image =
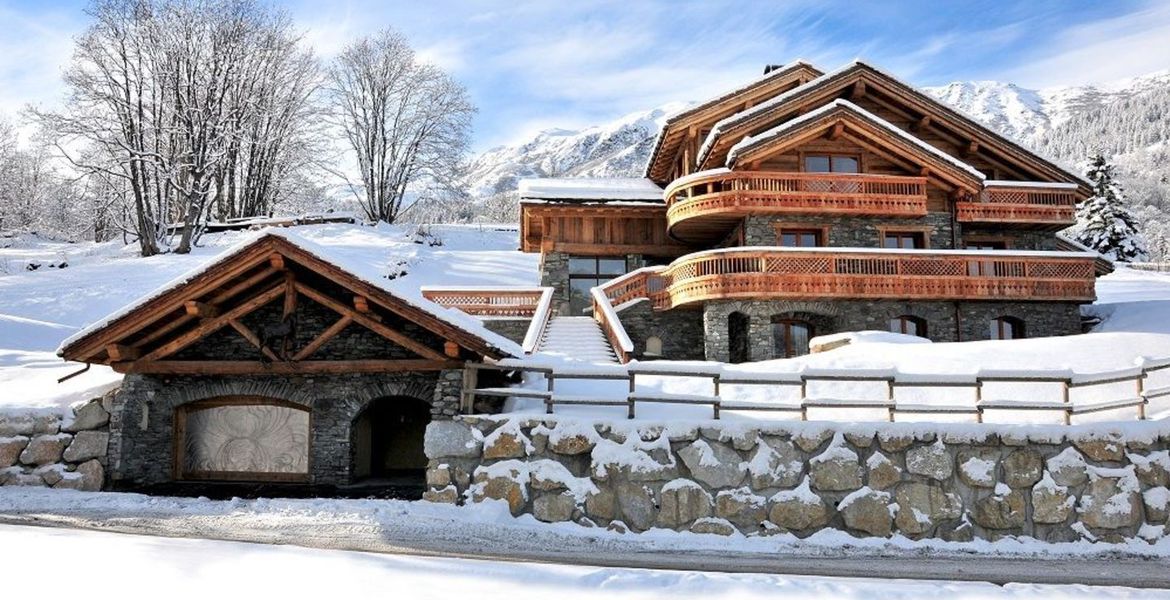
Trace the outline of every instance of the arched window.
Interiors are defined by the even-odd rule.
[[[925,319],[910,315],[902,315],[889,319],[889,332],[899,333],[921,337],[927,337],[927,323]]]
[[[815,335],[814,327],[810,322],[794,319],[773,317],[772,323],[774,350],[773,358],[789,358],[809,354],[809,342]]]
[[[999,340],[1016,339],[1020,339],[1025,337],[1025,326],[1023,321],[1017,318],[1008,316],[1002,316],[991,321],[990,326],[990,338]]]
[[[662,356],[662,340],[656,336],[647,337],[645,344],[645,350],[644,354],[648,356]]]

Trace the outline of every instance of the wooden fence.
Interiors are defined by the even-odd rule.
[[[541,399],[550,415],[557,406],[625,406],[629,420],[636,418],[638,405],[648,403],[711,407],[713,419],[719,419],[722,411],[765,411],[798,414],[801,420],[807,420],[809,408],[879,409],[885,411],[889,422],[897,421],[900,414],[934,414],[969,415],[982,424],[987,411],[1011,410],[1061,412],[1066,425],[1077,415],[1131,408],[1137,421],[1147,419],[1146,407],[1152,399],[1170,396],[1170,385],[1151,387],[1146,384],[1150,374],[1170,368],[1170,358],[1146,362],[1145,366],[1085,376],[1067,374],[1041,375],[1025,373],[990,373],[961,378],[934,378],[917,375],[896,376],[872,371],[730,374],[719,368],[688,367],[684,370],[649,363],[608,368],[584,366],[580,369],[504,364],[467,364],[462,407],[466,414],[479,396]],[[1060,390],[1061,401],[984,399],[985,384],[1048,384]],[[817,382],[868,382],[883,385],[886,393],[881,398],[847,399],[810,396],[808,384]],[[710,394],[674,394],[639,390],[637,379],[646,376],[700,378],[710,382]],[[479,370],[509,371],[544,375],[546,385],[544,390],[505,387],[477,388]],[[800,390],[795,401],[744,402],[725,399],[722,388],[729,385],[767,386]],[[942,388],[973,391],[971,404],[926,404],[900,400],[898,390],[908,388]],[[556,383],[564,380],[595,380],[626,381],[628,393],[623,397],[557,393]],[[1071,401],[1071,390],[1127,382],[1133,385],[1134,394],[1087,401]]]

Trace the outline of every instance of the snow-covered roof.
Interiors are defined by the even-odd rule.
[[[727,99],[734,97],[771,80],[785,76],[795,69],[803,67],[818,72],[817,67],[809,61],[799,58],[788,63],[769,70],[759,77],[734,89],[690,107],[669,115],[658,132],[652,151],[648,157],[643,172],[647,177],[663,142],[664,134],[671,124]]]
[[[519,183],[519,195],[522,200],[536,199],[541,200],[583,200],[604,201],[613,200],[654,201],[661,204],[663,200],[663,190],[649,178],[602,178],[576,177],[574,178],[548,178],[522,179]]]
[[[733,164],[738,153],[757,146],[806,124],[817,120],[826,114],[839,109],[844,109],[869,122],[927,153],[964,171],[979,181],[983,181],[985,177],[982,173],[970,165],[913,136],[878,116],[847,100],[838,99],[815,110],[781,124],[755,136],[748,136],[733,146],[728,153],[727,165]]]
[[[215,257],[80,330],[62,341],[57,350],[59,356],[66,348],[129,315],[145,305],[182,286],[193,281],[214,267],[221,264],[267,238],[280,238],[317,259],[341,270],[364,283],[384,291],[404,303],[484,341],[487,345],[505,354],[518,357],[525,356],[522,348],[514,342],[490,330],[479,319],[455,309],[448,309],[424,297],[417,285],[410,285],[409,277],[392,280],[385,278],[386,255],[358,251],[346,252],[325,247],[290,229],[267,229],[248,234],[238,243]]]
[[[1013,147],[1061,171],[1066,175],[1084,185],[1089,185],[1088,181],[1074,171],[1049,159],[1040,156],[1016,141],[991,129],[966,112],[929,95],[885,70],[859,59],[855,59],[839,68],[823,75],[785,93],[755,105],[719,121],[714,125],[701,145],[697,155],[697,164],[701,164],[706,159],[713,148],[717,139],[726,131],[798,96],[809,93],[825,86],[856,69],[867,69],[898,84],[927,104],[939,107],[987,133],[989,137],[996,138]]]

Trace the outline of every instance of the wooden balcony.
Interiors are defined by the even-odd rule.
[[[665,189],[664,197],[668,206],[667,217],[668,228],[672,236],[684,242],[697,243],[718,241],[724,238],[744,215],[811,214],[838,214],[907,217],[921,217],[927,213],[926,177],[919,177],[854,174],[756,172],[719,169],[694,174],[677,180]]]
[[[1030,185],[1026,182],[989,182],[976,201],[961,201],[956,203],[957,220],[962,223],[985,224],[1017,228],[1022,227],[1046,230],[1059,230],[1075,224],[1076,187],[1056,187],[1040,184]]]
[[[602,285],[604,294],[616,305],[640,297],[649,298],[656,309],[667,309],[706,301],[736,299],[774,300],[865,299],[1068,301],[1087,302],[1095,299],[1094,257],[1074,253],[990,251],[986,252],[909,250],[883,251],[837,248],[820,250],[777,248],[745,248],[689,254],[664,267],[644,269]]]
[[[544,288],[522,289],[454,288],[446,288],[435,287],[421,289],[423,297],[444,307],[458,309],[470,315],[496,317],[533,317],[540,305]]]

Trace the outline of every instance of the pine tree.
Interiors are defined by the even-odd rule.
[[[1099,153],[1090,158],[1090,166],[1086,176],[1092,184],[1094,195],[1080,204],[1077,210],[1078,229],[1076,241],[1112,259],[1127,262],[1143,258],[1146,254],[1144,243],[1138,231],[1134,215],[1125,207],[1123,189],[1114,180],[1114,167]]]

